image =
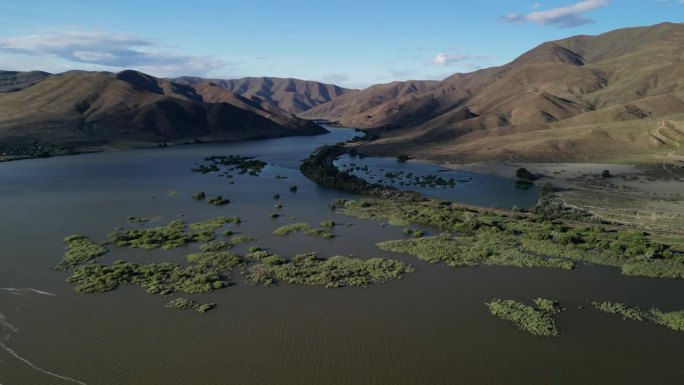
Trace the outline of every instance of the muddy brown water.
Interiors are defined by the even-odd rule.
[[[621,277],[615,269],[585,265],[573,271],[492,267],[458,269],[428,264],[410,256],[384,252],[373,246],[379,241],[402,238],[401,228],[335,215],[327,207],[336,198],[354,198],[346,194],[318,187],[301,176],[296,166],[316,145],[338,142],[354,134],[334,128],[330,135],[95,154],[0,164],[0,385],[47,384],[577,384],[684,384],[684,334],[646,323],[627,321],[592,310],[588,299],[622,301],[643,307],[656,306],[669,310],[684,308],[684,281]],[[180,217],[189,222],[222,215],[243,217],[244,223],[225,227],[260,239],[237,249],[241,253],[254,244],[287,256],[314,250],[323,256],[344,255],[397,258],[415,265],[416,271],[399,280],[366,288],[329,289],[288,285],[261,287],[243,286],[238,273],[232,279],[234,286],[206,295],[187,295],[197,301],[218,303],[217,309],[205,314],[165,309],[165,298],[146,294],[142,288],[129,286],[104,294],[77,295],[65,280],[68,274],[51,269],[61,257],[64,236],[78,232],[102,241],[114,227],[136,227],[126,222],[128,216],[163,216],[161,224]],[[484,302],[496,297],[529,301],[539,296],[559,300],[568,310],[556,316],[562,336],[554,339],[533,337],[488,314]],[[205,156],[223,154],[260,155],[270,164],[259,177],[241,175],[229,180],[213,174],[195,174],[188,171]],[[337,237],[329,240],[298,235],[282,238],[270,235],[275,227],[297,221],[316,223],[330,218],[341,224],[333,229]],[[178,261],[197,248],[193,245],[168,251],[113,250],[103,260]],[[226,196],[233,202],[221,208],[190,199],[198,191]],[[284,209],[274,209],[276,192]],[[493,197],[490,205],[497,205],[495,192],[480,191]],[[269,219],[272,212],[281,212],[282,218]],[[296,194],[289,191],[291,185],[298,185]]]

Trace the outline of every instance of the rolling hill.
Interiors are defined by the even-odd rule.
[[[222,96],[206,100],[193,87],[130,70],[114,74],[106,72],[73,72],[57,75],[33,72],[27,73],[0,73],[0,119],[0,141],[3,145],[23,146],[38,142],[76,147],[115,147],[195,140],[233,140],[326,133],[325,129],[311,122],[293,116],[280,110],[267,110],[238,96],[222,90]]]
[[[259,99],[291,114],[298,114],[347,94],[355,94],[356,90],[346,89],[335,85],[297,79],[268,77],[250,77],[232,80],[208,79],[193,77],[183,77],[174,79],[175,82],[192,86],[199,89],[205,89],[208,85],[234,93],[249,99]]]
[[[404,153],[427,158],[460,161],[503,160],[553,161],[566,160],[579,161],[598,160],[619,161],[634,157],[665,156],[682,153],[681,146],[684,141],[684,131],[680,128],[684,113],[684,24],[663,23],[654,26],[622,29],[595,36],[577,36],[542,44],[505,65],[463,74],[456,74],[439,82],[405,82],[377,85],[348,96],[344,96],[300,114],[304,118],[338,121],[345,126],[364,128],[394,127],[384,131],[383,138],[365,145],[358,150],[369,154],[392,155]]]

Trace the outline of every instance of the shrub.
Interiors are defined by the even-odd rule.
[[[515,173],[516,178],[528,181],[533,181],[539,178],[536,178],[538,177],[526,169],[524,168],[520,168],[516,170],[516,175]]]

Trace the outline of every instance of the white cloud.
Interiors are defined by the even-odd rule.
[[[44,33],[31,35],[0,38],[0,52],[38,56],[61,59],[71,63],[78,63],[86,67],[97,66],[120,68],[134,68],[157,76],[200,75],[212,70],[224,67],[230,64],[213,57],[207,57],[187,55],[160,50],[162,46],[152,41],[130,35],[110,34],[94,31],[73,31],[52,31]]]
[[[465,66],[469,67],[473,65],[472,61],[485,60],[489,59],[485,56],[465,54],[458,52],[452,52],[450,53],[439,53],[429,61],[429,64],[440,66],[447,66],[455,64],[465,65]]]
[[[573,27],[591,23],[594,21],[585,17],[584,13],[607,6],[610,0],[584,0],[568,6],[556,8],[544,11],[538,11],[527,14],[514,13],[501,17],[500,20],[508,22],[521,23],[531,22],[541,25],[554,25],[560,27]]]

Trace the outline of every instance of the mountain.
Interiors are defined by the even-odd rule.
[[[684,141],[684,63],[684,24],[663,23],[654,26],[622,29],[595,36],[577,36],[542,44],[505,65],[463,74],[456,74],[437,83],[405,82],[374,86],[348,97],[344,96],[305,112],[301,117],[334,120],[351,127],[367,128],[391,126],[397,128],[385,133],[383,138],[363,146],[359,150],[371,154],[393,155],[405,153],[428,158],[459,161],[504,160],[552,161],[561,160],[616,160],[658,154],[681,154]],[[395,92],[412,84],[422,84],[411,92]]]
[[[358,92],[347,93],[331,101],[308,110],[299,115],[303,117],[313,119],[323,119],[333,121],[338,121],[349,127],[377,127],[389,125],[404,125],[409,123],[413,120],[422,117],[428,112],[425,108],[413,109],[410,103],[405,106],[406,110],[400,112],[393,101],[402,100],[410,101],[415,100],[416,96],[433,90],[439,85],[439,81],[406,81],[375,85]],[[421,103],[415,104],[426,107]]]
[[[21,146],[37,142],[79,147],[132,145],[193,140],[233,140],[326,133],[325,129],[309,121],[303,120],[281,111],[266,111],[235,96],[234,100],[227,96],[206,101],[193,87],[130,70],[114,74],[106,72],[73,72],[57,75],[41,73],[0,73],[0,86],[4,92],[0,93],[0,143]]]
[[[289,78],[261,77],[250,77],[232,80],[208,79],[193,77],[180,77],[172,80],[178,83],[200,88],[208,84],[250,99],[258,98],[275,106],[291,114],[299,114],[321,104],[328,102],[346,94],[353,94],[357,91],[343,88],[335,85]]]

